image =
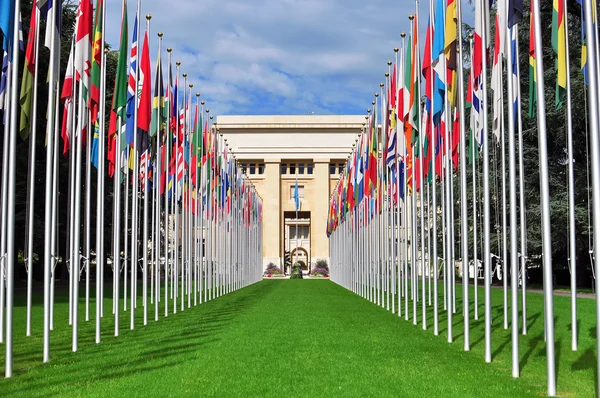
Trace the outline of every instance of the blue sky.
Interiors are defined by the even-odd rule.
[[[365,114],[387,70],[387,61],[394,58],[393,48],[401,45],[400,33],[410,31],[408,15],[415,12],[415,3],[411,0],[375,0],[369,1],[337,0],[142,0],[142,15],[151,14],[151,57],[155,60],[157,51],[157,32],[164,32],[163,48],[173,47],[173,63],[177,60],[181,61],[181,71],[188,73],[188,80],[194,84],[194,93],[199,91],[213,114]],[[116,50],[118,43],[121,15],[121,0],[107,0],[107,40]],[[429,5],[427,0],[421,0],[421,34],[425,31]],[[136,8],[136,1],[129,0],[129,19],[132,26]],[[165,64],[168,54],[163,50],[162,58]]]

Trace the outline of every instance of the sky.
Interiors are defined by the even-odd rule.
[[[365,114],[388,69],[387,62],[395,57],[393,49],[401,46],[400,32],[410,32],[408,15],[415,12],[415,3],[411,0],[200,0],[142,0],[141,15],[151,14],[150,33],[150,51],[152,60],[156,58],[158,47],[157,32],[163,32],[162,54],[163,68],[166,77],[167,46],[172,48],[173,68],[176,61],[181,61],[181,72],[188,73],[188,81],[194,84],[193,93],[199,92],[214,115],[346,114]],[[107,0],[106,40],[114,49],[118,48],[121,13],[121,0]],[[429,5],[427,1],[421,0],[421,35],[424,34]],[[129,26],[132,27],[137,6],[135,0],[128,0]]]

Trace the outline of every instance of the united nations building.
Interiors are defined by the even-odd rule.
[[[365,117],[360,115],[302,115],[298,116],[217,116],[217,127],[263,200],[263,263],[264,267],[271,262],[283,268],[286,253],[290,255],[292,262],[299,261],[305,271],[310,271],[317,260],[325,259],[329,265],[329,243],[326,233],[326,223],[329,210],[329,199],[361,130]],[[294,194],[297,180],[300,206],[297,215]]]

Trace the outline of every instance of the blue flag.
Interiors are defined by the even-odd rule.
[[[298,211],[300,207],[300,203],[298,189],[298,181],[296,178],[296,182],[294,190],[294,199],[296,212]]]
[[[14,16],[14,12],[15,2],[9,0],[0,2],[0,29],[3,34],[2,49],[8,51],[10,43],[11,43],[13,38]]]

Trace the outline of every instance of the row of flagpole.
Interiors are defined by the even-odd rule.
[[[241,168],[198,93],[193,100],[191,83],[184,72],[184,86],[179,85],[179,61],[175,84],[172,80],[171,56],[172,50],[168,49],[168,82],[163,81],[161,54],[163,34],[158,32],[158,50],[153,94],[150,65],[149,42],[151,16],[147,15],[142,51],[138,52],[141,4],[138,0],[131,54],[128,62],[127,1],[123,0],[120,48],[110,116],[106,114],[108,52],[104,40],[106,9],[102,0],[97,0],[94,19],[92,0],[80,0],[69,61],[62,86],[59,82],[63,8],[59,0],[34,0],[23,77],[19,80],[20,2],[11,0],[0,5],[0,31],[5,34],[2,44],[5,63],[0,80],[0,109],[8,116],[2,129],[5,133],[2,173],[0,291],[0,341],[6,345],[5,377],[13,376],[13,345],[14,315],[16,133],[30,140],[27,201],[26,249],[24,255],[27,274],[26,336],[32,336],[33,228],[34,189],[36,170],[38,59],[41,16],[46,20],[45,45],[49,50],[45,166],[43,276],[43,362],[50,361],[50,341],[54,323],[55,271],[62,252],[59,248],[59,223],[67,226],[65,255],[69,273],[69,323],[72,327],[72,351],[78,351],[80,314],[80,282],[85,272],[85,322],[89,321],[91,312],[91,263],[96,260],[95,343],[101,343],[105,285],[112,285],[112,309],[115,337],[120,333],[120,306],[130,314],[129,329],[135,329],[139,282],[142,286],[143,325],[148,323],[150,306],[154,304],[154,320],[159,321],[159,303],[163,302],[165,317],[180,310],[197,305],[262,280],[262,200]],[[68,220],[59,219],[58,184],[61,179],[68,181]],[[112,193],[113,212],[110,234],[106,234],[104,199]],[[69,176],[59,174],[59,132],[63,142],[63,153],[69,160]],[[113,283],[107,283],[104,273],[106,265],[112,266]],[[96,192],[92,192],[92,165],[96,166]],[[105,184],[106,172],[114,179],[112,191]],[[111,242],[110,253],[104,252],[108,238]],[[92,241],[93,218],[96,222],[95,237]],[[21,121],[17,120],[18,103],[21,110]]]
[[[331,195],[327,231],[331,244],[331,279],[378,305],[386,305],[392,312],[418,323],[418,302],[421,301],[422,328],[427,330],[427,312],[432,310],[434,334],[439,334],[438,278],[443,286],[443,307],[447,314],[447,340],[453,342],[453,315],[456,311],[456,260],[462,276],[462,309],[464,350],[470,350],[470,313],[469,278],[474,282],[474,320],[479,318],[478,283],[481,258],[484,277],[484,361],[492,362],[492,303],[491,290],[494,273],[503,281],[503,326],[512,330],[512,377],[519,377],[519,334],[527,334],[527,235],[522,126],[518,31],[524,13],[522,0],[495,0],[495,35],[490,35],[490,1],[475,0],[475,28],[467,46],[463,41],[462,0],[429,0],[429,17],[422,63],[417,14],[410,16],[411,28],[407,43],[403,32],[401,47],[395,49],[396,61],[388,71],[380,93],[376,94],[346,167]],[[544,309],[547,367],[547,394],[556,395],[556,357],[554,343],[553,287],[549,181],[542,31],[539,0],[532,0],[530,16],[530,117],[537,118]],[[568,261],[571,274],[571,348],[577,350],[577,327],[573,135],[566,0],[554,0],[553,47],[557,68],[557,109],[565,105],[569,220]],[[591,156],[593,232],[600,228],[600,165],[598,105],[598,39],[595,0],[577,0],[582,7],[582,70],[586,80]],[[497,209],[498,255],[492,253],[490,170],[490,148],[494,149],[494,162],[500,145],[502,204]],[[592,260],[600,244],[600,233],[593,233]],[[488,62],[491,37],[495,38],[493,61]],[[459,222],[459,234],[454,232],[455,216]],[[507,93],[508,108],[505,113],[504,88]],[[597,298],[597,322],[600,317],[600,302]],[[464,75],[464,64],[470,68],[470,75]],[[471,50],[468,58],[463,52],[468,46]],[[492,101],[488,101],[488,87],[493,95]],[[419,11],[419,0],[415,0],[415,10]],[[472,179],[467,177],[470,162]],[[519,285],[521,289],[521,309],[519,305]],[[490,128],[496,140],[490,141]],[[460,250],[455,253],[457,237]],[[600,282],[596,279],[596,292],[600,287]],[[442,248],[437,245],[441,234]]]

